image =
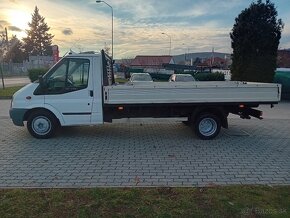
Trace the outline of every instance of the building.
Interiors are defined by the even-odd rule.
[[[286,50],[278,50],[277,61],[277,67],[280,68],[290,68],[290,49]]]
[[[143,69],[144,72],[153,73],[158,73],[162,71],[163,72],[165,71],[163,66],[165,65],[163,64],[174,64],[174,61],[172,56],[136,56],[134,60],[131,62],[130,67],[132,69]]]
[[[227,63],[226,59],[218,57],[214,57],[206,59],[203,63],[209,67],[216,68],[217,68],[221,69],[226,67]]]

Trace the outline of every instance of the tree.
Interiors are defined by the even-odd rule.
[[[30,55],[52,55],[52,46],[51,48],[52,43],[53,35],[48,33],[50,29],[45,21],[44,17],[40,15],[39,10],[36,5],[33,15],[32,13],[32,19],[31,23],[28,23],[30,29],[26,30],[27,36],[26,38],[23,38],[24,45],[23,46],[27,58]]]
[[[5,32],[0,32],[0,62],[2,62],[6,54],[7,49],[7,45],[6,34]]]
[[[6,62],[21,63],[23,62],[24,58],[24,53],[22,47],[22,42],[15,36],[14,35],[8,43],[8,50],[6,54],[4,59]]]
[[[260,0],[253,2],[250,6],[242,11],[235,20],[235,24],[230,35],[232,42],[232,46],[233,50],[231,71],[233,80],[264,82],[273,82],[274,73],[276,68],[277,52],[282,31],[284,26],[282,20],[277,18],[278,13],[273,3],[268,0],[264,3]]]

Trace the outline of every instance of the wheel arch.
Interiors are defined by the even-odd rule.
[[[45,111],[51,114],[55,119],[59,125],[62,125],[61,121],[62,120],[58,118],[60,117],[57,117],[55,113],[50,110],[46,108],[40,107],[36,107],[38,108],[33,108],[27,111],[24,116],[23,120],[26,121],[27,121],[29,117],[33,112],[38,111]]]
[[[210,106],[208,107],[199,107],[194,110],[191,115],[191,121],[194,122],[198,116],[199,116],[204,113],[210,113],[215,115],[220,118],[222,128],[228,128],[227,112],[223,107],[219,106]]]

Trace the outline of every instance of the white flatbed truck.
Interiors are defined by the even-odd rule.
[[[244,119],[248,119],[252,116],[262,120],[262,112],[256,109],[261,104],[275,105],[280,101],[281,91],[281,85],[277,84],[242,82],[233,81],[211,82],[177,82],[173,83],[165,82],[142,83],[119,85],[114,83],[111,59],[103,51],[99,53],[89,53],[77,54],[71,52],[63,58],[36,82],[27,85],[15,93],[11,102],[10,117],[15,125],[24,126],[24,122],[27,121],[27,128],[31,135],[37,138],[48,138],[54,135],[57,127],[64,126],[89,125],[98,125],[115,120],[113,119],[146,117],[161,118],[182,117],[188,119],[185,123],[192,127],[199,138],[204,139],[212,139],[219,134],[221,127],[228,128],[227,118],[229,113],[237,114]]]

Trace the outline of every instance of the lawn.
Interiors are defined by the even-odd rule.
[[[28,189],[0,190],[0,217],[290,217],[290,186],[281,186],[277,187],[263,186],[214,186],[216,187],[198,188],[105,188],[81,189]]]
[[[19,89],[23,87],[24,86],[17,86],[13,87],[6,87],[5,89],[1,88],[0,89],[0,99],[1,97],[4,98],[11,98],[15,92],[19,90]]]
[[[129,81],[127,80],[129,79],[121,78],[116,78],[115,81],[117,83],[123,84]]]

